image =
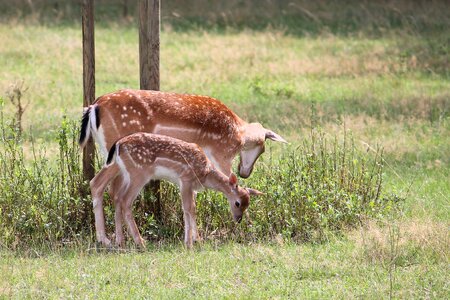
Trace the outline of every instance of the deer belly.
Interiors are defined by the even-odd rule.
[[[162,166],[157,166],[154,170],[153,174],[152,179],[159,179],[166,180],[175,184],[179,186],[180,184],[180,174],[179,174],[174,170],[170,168]]]

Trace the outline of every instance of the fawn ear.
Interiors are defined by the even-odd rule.
[[[229,178],[229,184],[231,185],[235,188],[237,186],[238,180],[235,174],[233,173],[232,172]]]
[[[276,133],[270,130],[266,129],[265,138],[265,139],[269,139],[277,142],[288,143],[285,139]]]
[[[259,196],[264,195],[264,193],[259,191],[255,189],[250,188],[246,188],[246,189],[249,193],[251,195],[255,196]]]

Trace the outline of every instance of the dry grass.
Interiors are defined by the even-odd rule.
[[[417,162],[427,166],[432,162],[436,168],[442,167],[442,163],[449,164],[446,148],[449,145],[445,139],[435,140],[429,139],[433,137],[445,136],[449,132],[448,124],[445,123],[440,126],[432,127],[428,121],[416,118],[403,118],[396,122],[381,120],[377,118],[362,114],[355,116],[348,115],[341,117],[341,124],[337,124],[332,122],[327,123],[323,126],[323,130],[332,136],[335,135],[340,136],[346,128],[347,134],[351,134],[355,140],[355,144],[362,150],[372,150],[382,146],[385,154],[396,161],[400,161],[406,156],[413,156],[417,157]],[[430,147],[429,152],[435,152],[436,155],[428,156],[425,147]]]
[[[305,80],[304,76],[325,78],[344,77],[348,80],[355,81],[355,77],[372,78],[376,76],[391,76],[419,72],[430,67],[430,57],[418,58],[416,53],[410,53],[405,55],[403,46],[397,40],[396,36],[388,37],[375,40],[362,37],[340,37],[333,35],[325,35],[318,38],[304,38],[300,39],[285,34],[281,31],[270,31],[262,33],[247,30],[242,32],[220,35],[204,32],[199,36],[193,36],[167,31],[166,40],[177,40],[178,44],[176,48],[167,47],[168,51],[162,53],[162,63],[171,78],[161,81],[169,84],[168,90],[187,79],[190,84],[192,75],[200,85],[207,85],[219,82],[237,82],[244,79],[248,80],[257,77],[288,80],[294,84],[297,90],[301,91],[310,88]],[[413,44],[418,43],[419,36],[411,36],[408,41]],[[192,47],[182,47],[189,43]],[[179,77],[179,82],[172,82]],[[174,79],[173,74],[178,74]]]
[[[390,222],[378,223],[372,221],[363,227],[348,234],[349,239],[356,243],[355,256],[373,262],[388,263],[392,258],[402,265],[415,264],[424,258],[437,260],[449,263],[450,253],[450,233],[448,229],[450,224],[443,222],[437,222],[432,220],[420,219],[408,219],[404,220],[394,220]],[[392,243],[395,243],[394,253],[392,253]],[[392,227],[396,228],[396,233],[392,234]]]

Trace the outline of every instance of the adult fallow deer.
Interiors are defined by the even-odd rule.
[[[226,106],[216,99],[206,96],[192,95],[161,92],[157,91],[125,89],[101,96],[84,112],[79,143],[83,147],[91,134],[99,145],[104,157],[115,141],[127,135],[137,132],[144,132],[161,134],[198,144],[217,168],[228,176],[232,173],[232,161],[236,155],[240,153],[239,175],[244,178],[250,176],[255,162],[265,149],[265,139],[287,143],[281,136],[257,123],[247,123],[240,118]]]
[[[140,132],[124,137],[113,144],[109,152],[106,164],[103,168],[90,182],[94,209],[97,240],[107,246],[111,244],[106,236],[104,224],[103,195],[108,184],[119,175],[122,179],[119,188],[120,194],[115,196],[115,219],[116,243],[121,246],[124,241],[122,229],[122,215],[130,233],[138,246],[144,246],[144,242],[140,235],[132,214],[132,204],[143,186],[151,179],[167,179],[180,187],[185,227],[185,243],[188,248],[192,247],[193,243],[198,237],[196,223],[195,200],[196,191],[206,188],[212,189],[222,192],[227,197],[235,221],[240,222],[243,213],[249,205],[250,195],[258,195],[262,193],[253,189],[238,187],[237,178],[234,174],[227,176],[213,165],[198,145],[165,136]]]

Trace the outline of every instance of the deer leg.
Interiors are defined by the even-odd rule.
[[[128,230],[134,241],[137,246],[141,248],[145,248],[145,242],[142,238],[137,227],[132,211],[132,206],[134,201],[142,188],[146,184],[142,180],[134,179],[135,182],[131,184],[120,201],[122,212],[123,217],[127,225]]]
[[[110,195],[113,201],[115,209],[115,242],[118,247],[123,247],[125,239],[123,232],[123,224],[122,207],[120,203],[121,197],[124,191],[122,189],[124,188],[123,183],[124,185],[123,177],[119,175],[112,182],[110,188]]]
[[[108,184],[117,174],[119,170],[118,166],[115,164],[111,164],[113,165],[105,166],[90,182],[91,191],[93,202],[93,209],[95,217],[95,224],[97,241],[101,243],[106,246],[110,246],[111,244],[110,240],[106,237],[105,226],[104,210],[103,205],[103,194]]]
[[[191,225],[193,229],[193,238],[194,242],[202,240],[198,232],[198,229],[196,223],[196,198],[197,194],[195,191],[193,194],[193,221]]]
[[[194,196],[195,194],[191,187],[187,184],[182,184],[181,188],[180,186],[182,201],[182,205],[184,218],[185,228],[185,239],[184,237],[185,244],[188,249],[191,249],[193,245],[194,229],[196,232],[195,208],[195,201]]]

